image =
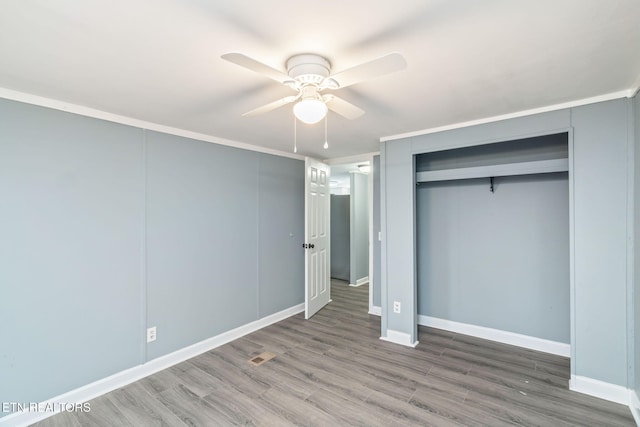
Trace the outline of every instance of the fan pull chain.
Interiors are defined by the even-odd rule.
[[[297,121],[295,115],[294,116],[294,153],[297,153]]]
[[[326,149],[328,149],[327,129],[328,114],[326,115],[325,116],[325,121],[324,119],[325,129],[325,140],[323,148]]]

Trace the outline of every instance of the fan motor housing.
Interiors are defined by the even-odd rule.
[[[318,55],[312,54],[299,54],[288,59],[286,63],[288,75],[297,81],[304,84],[314,84],[318,85],[323,82],[323,80],[329,76],[331,65],[328,60]]]

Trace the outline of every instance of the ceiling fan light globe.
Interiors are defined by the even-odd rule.
[[[306,100],[302,100],[296,103],[293,108],[294,114],[297,119],[307,124],[313,124],[317,123],[325,117],[328,109],[324,102],[318,99],[308,99]]]

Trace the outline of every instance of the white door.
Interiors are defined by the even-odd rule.
[[[325,164],[310,158],[305,158],[306,167],[305,188],[305,242],[303,246],[305,251],[305,275],[306,279],[305,292],[305,318],[308,319],[330,302],[330,256],[329,221],[330,215],[329,166]]]

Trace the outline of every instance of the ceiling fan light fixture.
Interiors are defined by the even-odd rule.
[[[326,117],[328,109],[339,115],[352,121],[363,115],[364,111],[351,103],[332,94],[322,94],[323,89],[335,90],[398,71],[406,68],[406,62],[400,53],[394,52],[373,60],[352,67],[332,75],[331,64],[325,57],[315,54],[307,53],[295,55],[289,58],[286,63],[286,74],[279,70],[238,52],[229,52],[220,57],[225,60],[281,83],[296,91],[297,95],[288,96],[254,109],[242,115],[253,116],[271,111],[293,102],[293,108],[295,123],[299,120],[308,124],[314,124]],[[325,149],[329,146],[325,137]]]
[[[293,111],[297,119],[307,124],[316,124],[326,116],[328,109],[326,104],[322,100],[316,99],[304,99],[294,104]]]

